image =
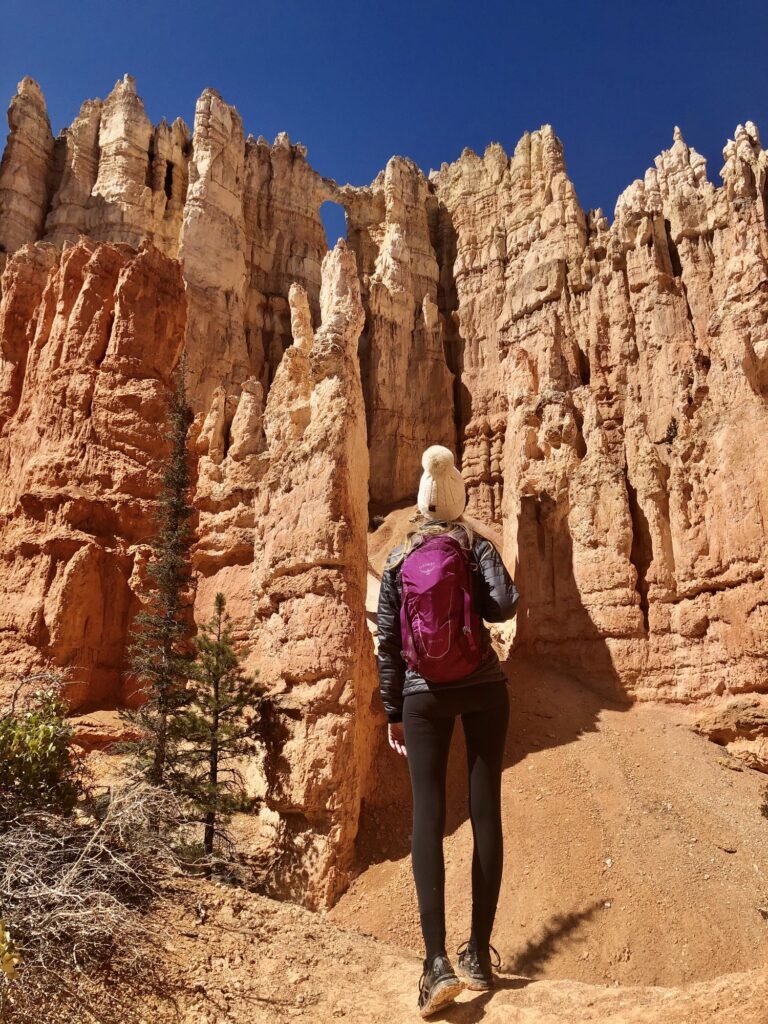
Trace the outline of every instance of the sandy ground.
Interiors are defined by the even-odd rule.
[[[214,884],[185,882],[176,894],[171,911],[161,919],[167,936],[162,967],[168,1000],[146,1008],[146,1024],[169,1020],[192,1024],[279,1024],[290,1021],[318,1024],[341,1020],[356,1024],[398,1024],[420,1020],[416,1008],[416,986],[421,967],[420,958],[395,946],[336,926],[325,916],[248,893],[236,893]],[[578,1024],[765,1024],[768,1001],[768,972],[752,971],[680,988],[595,986],[572,981],[535,980],[505,972],[493,993],[462,992],[456,1003],[430,1019],[458,1024]]]
[[[613,707],[566,676],[528,662],[511,663],[512,716],[504,775],[505,872],[494,941],[503,956],[499,984],[492,994],[463,991],[455,1005],[435,1015],[435,1021],[524,1024],[768,1024],[768,919],[768,822],[760,812],[765,779],[756,772],[733,768],[721,749],[689,731],[687,710],[668,706]],[[152,995],[142,1017],[148,1024],[250,1024],[344,1020],[356,1024],[399,1024],[420,1019],[415,1006],[422,955],[409,857],[409,806],[394,815],[381,812],[361,835],[361,853],[370,863],[332,911],[316,913],[217,883],[179,879],[168,905],[153,916],[163,935],[157,966],[166,996]],[[449,952],[465,937],[470,907],[471,828],[468,818],[462,733],[457,725],[449,770],[450,809],[446,840]],[[394,755],[381,766],[382,777],[402,781],[408,766]]]
[[[718,747],[690,731],[687,709],[669,706],[612,706],[567,676],[527,661],[509,665],[511,716],[502,786],[505,868],[493,942],[512,974],[610,984],[678,985],[764,964],[768,955],[768,821],[760,812],[765,776],[743,770]],[[337,923],[420,952],[421,942],[409,854],[410,802],[395,819],[381,819],[361,853],[370,864],[328,915]],[[465,750],[459,722],[454,733],[447,785],[449,808],[445,843],[448,952],[467,936],[470,922],[472,834],[468,811]],[[399,856],[377,857],[379,836],[400,836]],[[406,762],[387,749],[383,773],[408,776]]]
[[[508,664],[511,716],[503,779],[505,870],[493,941],[503,957],[498,986],[492,993],[463,992],[456,1003],[431,1019],[459,1024],[768,1024],[768,820],[760,812],[767,780],[689,729],[696,711],[674,705],[618,705],[552,667],[514,657]],[[422,950],[410,861],[410,787],[407,762],[384,745],[378,768],[377,787],[364,811],[357,846],[362,872],[332,911],[317,913],[218,883],[177,879],[166,903],[152,915],[147,931],[160,936],[152,982],[133,988],[131,1018],[147,1024],[279,1024],[284,1021],[400,1024],[418,1019],[416,1000]],[[467,937],[470,917],[472,839],[462,729],[456,724],[448,773],[448,817],[445,841],[449,954]],[[372,535],[368,617],[374,631],[377,578],[385,554],[407,526],[412,510],[404,507]],[[95,749],[89,757],[108,775],[111,756]],[[104,722],[81,722],[83,735],[100,737]]]

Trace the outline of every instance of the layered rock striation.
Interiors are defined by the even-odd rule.
[[[239,114],[211,89],[198,102],[193,134],[180,122],[151,126],[129,75],[102,101],[87,101],[71,127],[53,140],[40,89],[26,78],[11,106],[9,138],[0,173],[0,243],[6,254],[38,238],[60,245],[87,236],[135,245],[144,237],[183,262],[189,310],[187,337],[193,403],[203,417],[224,394],[228,409],[258,382],[265,400],[291,335],[288,294],[293,281],[304,287],[314,317],[319,313],[320,263],[327,247],[318,209],[329,198],[345,206],[366,315],[359,348],[371,461],[370,498],[382,506],[411,496],[423,446],[440,441],[460,450],[474,513],[504,527],[508,552],[528,586],[517,644],[554,654],[624,690],[681,697],[761,684],[766,494],[758,471],[766,389],[765,290],[765,157],[754,125],[741,126],[726,148],[721,189],[707,181],[704,162],[676,132],[673,147],[620,197],[612,226],[599,211],[584,213],[567,176],[561,145],[549,127],[523,137],[511,159],[495,144],[481,157],[469,151],[426,179],[412,162],[396,157],[368,188],[340,187],[311,170],[302,145],[245,137]],[[220,480],[203,498],[211,521],[232,511],[233,491],[224,496]],[[250,488],[237,489],[247,507]]]
[[[451,223],[454,279],[454,344],[468,401],[460,411],[464,437],[464,469],[476,514],[502,522],[509,559],[517,563],[523,600],[516,645],[555,657],[614,690],[640,696],[686,699],[765,686],[766,457],[757,441],[766,424],[766,283],[765,158],[755,127],[748,123],[725,149],[724,186],[716,190],[704,175],[704,162],[676,131],[673,147],[620,197],[611,227],[600,211],[585,215],[566,176],[561,145],[549,127],[524,137],[510,160],[494,145],[481,158],[469,152],[430,177]]]
[[[23,246],[9,259],[4,273],[0,323],[0,644],[5,681],[12,667],[21,672],[52,668],[64,677],[72,706],[113,706],[127,698],[126,643],[130,622],[137,609],[136,581],[153,527],[153,514],[165,444],[161,423],[174,369],[183,344],[186,308],[180,266],[146,242],[138,249],[84,240],[62,252],[46,242]]]
[[[446,364],[437,300],[439,270],[428,227],[435,203],[423,173],[410,161],[394,157],[369,188],[342,187],[316,173],[307,162],[305,147],[281,133],[272,144],[245,134],[239,113],[212,89],[205,90],[197,103],[192,133],[180,119],[153,127],[136,92],[135,81],[126,74],[105,100],[87,100],[73,124],[53,139],[42,93],[32,79],[23,80],[9,110],[11,129],[0,175],[0,255],[30,241],[47,240],[59,246],[85,235],[95,239],[136,245],[146,237],[168,255],[182,259],[189,308],[187,343],[191,398],[196,412],[207,412],[215,388],[223,386],[236,394],[244,381],[255,377],[267,393],[291,336],[288,294],[294,281],[306,289],[313,316],[319,316],[320,266],[328,247],[320,214],[322,203],[332,200],[346,207],[350,242],[357,256],[366,321],[360,344],[368,428],[375,454],[373,497],[384,503],[409,496],[421,449],[433,441],[457,444],[452,395],[455,381]],[[391,386],[402,375],[410,381],[407,389]]]
[[[368,506],[368,449],[357,345],[364,318],[354,254],[341,239],[322,263],[321,324],[314,334],[307,292],[294,284],[290,296],[294,342],[279,365],[265,410],[269,465],[259,484],[256,501],[253,647],[251,656],[270,692],[270,725],[267,758],[267,807],[276,816],[276,845],[285,852],[279,890],[316,906],[331,903],[352,878],[360,804],[367,787],[374,738],[371,708],[376,686],[373,644],[365,619]]]
[[[762,440],[768,421],[768,160],[753,123],[740,126],[724,151],[721,188],[708,181],[704,161],[675,130],[672,146],[619,197],[612,224],[600,211],[583,211],[568,177],[561,144],[549,126],[523,136],[510,158],[496,143],[425,176],[411,160],[395,156],[368,187],[341,186],[311,169],[302,144],[246,136],[238,112],[211,89],[199,97],[192,132],[179,120],[152,125],[128,75],[102,100],[88,100],[71,126],[54,139],[40,89],[25,78],[10,106],[10,133],[0,168],[0,466],[0,652],[11,669],[53,666],[66,672],[74,704],[108,705],[126,699],[125,647],[162,456],[161,408],[181,347],[185,345],[195,420],[189,443],[195,466],[197,620],[206,619],[219,589],[270,690],[273,735],[266,753],[266,820],[286,852],[276,886],[318,905],[332,901],[349,879],[362,802],[376,790],[368,771],[377,711],[370,639],[365,623],[367,517],[413,499],[425,446],[443,442],[459,455],[473,516],[499,531],[522,596],[513,648],[557,661],[614,696],[711,703],[767,689],[768,619],[768,457]],[[329,253],[319,209],[329,200],[345,207],[348,239]],[[730,714],[727,743],[735,742],[744,715]]]
[[[421,453],[433,442],[455,447],[458,441],[453,402],[454,378],[447,364],[443,326],[438,306],[439,268],[430,235],[430,218],[436,204],[423,174],[412,161],[394,156],[368,189],[343,188],[337,193],[348,209],[349,240],[358,257],[366,316],[360,353],[366,403],[371,456],[370,501],[385,504],[412,497],[421,471]]]

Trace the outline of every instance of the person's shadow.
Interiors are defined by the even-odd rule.
[[[560,944],[567,942],[569,936],[598,911],[602,903],[597,901],[580,912],[558,915],[551,919],[538,940],[529,942],[523,951],[510,961],[503,961],[494,980],[494,987],[487,991],[470,992],[471,998],[445,1007],[441,1016],[435,1015],[434,1020],[443,1019],[454,1024],[477,1024],[485,1015],[485,1008],[495,993],[501,990],[520,990],[534,983],[544,964]]]

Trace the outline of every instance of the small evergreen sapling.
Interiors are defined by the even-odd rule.
[[[177,713],[176,725],[183,740],[173,774],[175,787],[187,797],[204,827],[204,852],[207,859],[213,855],[215,838],[226,837],[223,827],[235,811],[248,807],[244,781],[237,764],[238,759],[256,751],[254,732],[261,695],[259,684],[243,672],[233,641],[229,616],[225,613],[225,595],[216,593],[212,617],[193,641],[196,656],[188,684],[188,704]]]
[[[140,738],[128,745],[135,757],[141,774],[153,785],[164,785],[168,771],[178,755],[178,731],[173,720],[188,700],[186,684],[193,658],[189,640],[192,629],[189,596],[194,586],[191,564],[193,533],[190,522],[193,511],[189,498],[190,482],[187,452],[187,435],[192,415],[186,401],[185,362],[182,358],[168,406],[167,439],[169,443],[169,454],[164,468],[158,502],[155,535],[151,541],[152,553],[147,569],[147,587],[144,607],[136,616],[129,652],[130,667],[139,684],[139,694],[147,698],[138,709],[124,711],[123,716],[139,728]]]

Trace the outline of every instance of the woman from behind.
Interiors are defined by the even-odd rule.
[[[496,547],[462,519],[467,495],[450,449],[435,445],[424,451],[417,503],[422,521],[386,559],[378,601],[378,665],[380,693],[388,721],[388,739],[395,752],[407,757],[413,798],[412,863],[426,954],[419,984],[418,1009],[425,1018],[453,1000],[463,986],[481,990],[493,987],[493,966],[499,967],[500,959],[490,940],[501,882],[503,859],[501,776],[509,713],[508,684],[485,623],[509,620],[515,613],[519,595]],[[460,716],[466,742],[470,814],[474,844],[472,867],[472,919],[469,938],[459,947],[456,971],[446,951],[443,841],[446,813],[446,770],[456,716]]]

